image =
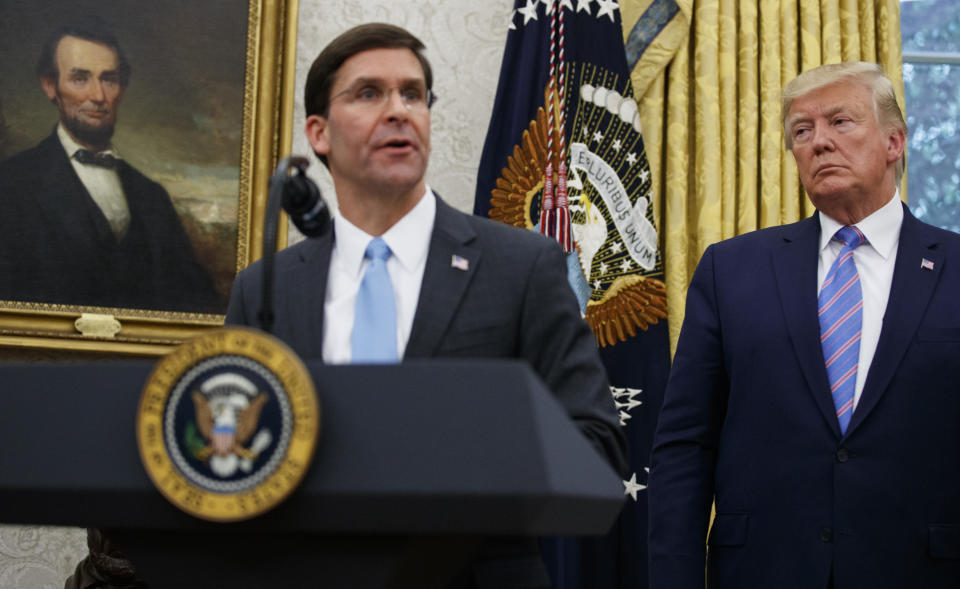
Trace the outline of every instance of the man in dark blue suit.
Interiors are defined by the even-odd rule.
[[[862,63],[830,64],[803,73],[783,89],[782,113],[787,145],[795,157],[802,184],[818,211],[811,219],[744,235],[707,248],[687,294],[687,309],[655,439],[649,485],[651,589],[713,588],[954,588],[960,586],[960,267],[960,236],[919,222],[900,201],[897,187],[903,172],[906,127],[891,84],[875,64]],[[708,535],[712,502],[717,512]]]
[[[567,281],[562,251],[557,243],[542,236],[454,210],[427,187],[424,177],[430,150],[430,106],[432,102],[432,75],[420,41],[401,28],[373,23],[351,29],[330,43],[315,60],[306,80],[306,136],[334,179],[339,207],[331,232],[281,251],[276,258],[274,333],[304,358],[321,358],[328,363],[389,362],[422,358],[512,358],[527,360],[590,442],[619,471],[624,467],[624,440],[594,338],[583,320]],[[485,546],[479,558],[453,582],[456,587],[545,587],[550,583],[533,541],[494,541]],[[227,313],[227,323],[257,325],[261,296],[261,270],[257,264],[237,275]],[[377,306],[365,306],[373,295],[387,295]],[[379,275],[377,286],[368,288],[368,278]],[[374,243],[385,258],[377,258]]]

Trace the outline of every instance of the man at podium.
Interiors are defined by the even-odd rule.
[[[332,41],[313,62],[305,87],[306,135],[313,149],[332,174],[339,206],[330,231],[280,252],[276,258],[274,335],[287,342],[302,358],[320,358],[329,363],[389,363],[421,358],[516,358],[528,361],[582,432],[618,472],[625,468],[625,442],[596,345],[566,280],[566,267],[559,244],[541,235],[462,213],[449,206],[426,185],[424,178],[430,152],[430,109],[434,102],[431,66],[423,54],[424,45],[406,30],[388,24],[367,24],[350,29]],[[549,581],[533,540],[492,543],[455,585],[467,587],[546,587]],[[237,275],[225,322],[256,326],[261,302],[261,270],[258,263]]]

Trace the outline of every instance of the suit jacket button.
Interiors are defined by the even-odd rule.
[[[842,463],[846,462],[849,458],[849,454],[847,448],[840,448],[836,454],[836,458],[838,462]]]
[[[822,542],[827,543],[832,542],[832,531],[829,527],[825,527],[820,529],[820,538]]]

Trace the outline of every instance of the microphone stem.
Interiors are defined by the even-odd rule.
[[[284,184],[287,176],[291,158],[282,159],[269,182],[268,203],[264,224],[262,251],[262,289],[261,307],[258,317],[261,329],[267,333],[271,333],[274,321],[273,300],[273,273],[274,257],[277,247],[278,222]]]

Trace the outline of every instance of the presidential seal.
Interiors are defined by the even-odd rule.
[[[278,505],[295,489],[309,468],[319,431],[320,411],[311,377],[295,353],[278,340],[262,332],[243,328],[226,328],[189,340],[159,361],[146,383],[140,401],[136,426],[139,451],[147,473],[159,491],[179,509],[202,519],[227,522],[252,518]]]

